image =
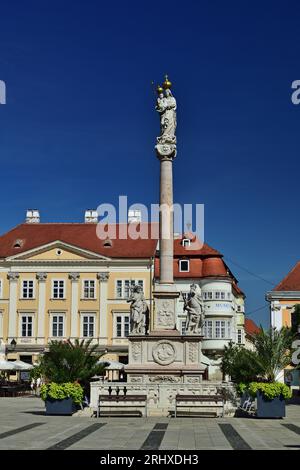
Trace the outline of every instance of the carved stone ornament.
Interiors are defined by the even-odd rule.
[[[97,274],[97,278],[102,282],[108,282],[109,276],[109,272],[100,272],[98,273]]]
[[[131,377],[130,380],[130,382],[135,383],[142,383],[142,379],[143,381],[142,377]]]
[[[8,280],[11,281],[16,281],[18,280],[20,275],[19,274],[18,272],[9,272],[7,275]]]
[[[69,279],[74,282],[79,280],[80,274],[81,273],[75,272],[73,273],[69,273]]]
[[[37,280],[40,281],[46,281],[47,277],[47,273],[43,272],[39,272],[41,273],[37,273],[36,276]]]
[[[149,380],[150,382],[167,383],[179,383],[180,381],[180,377],[171,376],[167,376],[157,375],[158,376],[150,377],[149,376]]]
[[[155,148],[157,152],[158,156],[173,158],[177,157],[176,156],[176,145],[174,144],[157,144],[155,147]]]
[[[132,346],[132,356],[134,360],[138,360],[140,358],[141,350],[141,343],[133,343]]]
[[[189,358],[191,362],[196,362],[197,358],[197,356],[198,348],[197,343],[190,343],[189,346]]]
[[[162,340],[155,345],[152,352],[152,355],[155,362],[161,365],[168,365],[174,362],[176,356],[176,352],[174,347],[172,343],[168,341]]]
[[[187,380],[188,383],[200,383],[200,378],[198,377],[188,377]]]
[[[170,327],[174,325],[174,318],[173,303],[168,300],[164,300],[159,306],[157,313],[157,322],[158,326],[165,327]]]

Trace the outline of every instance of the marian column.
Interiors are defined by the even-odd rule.
[[[155,147],[157,156],[160,161],[160,212],[159,235],[160,265],[160,281],[154,293],[155,302],[154,321],[154,330],[158,330],[175,329],[176,321],[175,315],[176,299],[180,294],[175,291],[173,272],[174,233],[173,220],[174,216],[173,209],[173,161],[176,156],[176,137],[175,133],[177,124],[176,113],[177,106],[176,101],[172,94],[171,89],[172,84],[166,75],[163,85],[157,87],[158,96],[157,100],[156,109],[160,116],[160,135],[157,139],[157,143]]]
[[[157,156],[160,162],[160,215],[159,226],[160,280],[156,283],[153,293],[154,312],[149,312],[141,287],[136,285],[131,294],[131,331],[129,337],[129,362],[126,368],[128,383],[144,384],[148,393],[148,386],[155,384],[173,384],[173,388],[161,388],[159,392],[159,403],[155,402],[154,407],[166,410],[173,401],[177,392],[176,385],[185,383],[188,391],[188,384],[199,383],[207,365],[201,363],[201,335],[198,327],[191,321],[191,327],[184,336],[176,328],[176,304],[180,293],[176,291],[173,274],[174,231],[173,226],[173,178],[172,171],[173,161],[176,156],[176,101],[171,91],[171,83],[166,75],[164,83],[157,88],[158,96],[155,108],[160,117],[160,134],[157,138],[155,147]],[[186,309],[192,319],[201,314],[201,305],[196,302],[197,286],[186,304]],[[150,331],[147,331],[147,317],[150,313],[152,317],[150,322]]]

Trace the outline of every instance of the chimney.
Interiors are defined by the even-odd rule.
[[[40,223],[40,215],[39,210],[34,209],[30,209],[26,211],[26,223]]]
[[[98,222],[98,214],[97,210],[86,210],[85,213],[85,223],[92,223],[97,224]]]
[[[142,221],[141,210],[135,209],[137,210],[133,210],[129,209],[128,212],[128,223],[140,223]]]

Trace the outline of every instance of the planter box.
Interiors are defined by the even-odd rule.
[[[61,400],[47,399],[45,402],[46,410],[46,414],[49,415],[72,415],[75,410],[75,406],[74,406],[72,398],[68,398]]]
[[[268,400],[264,398],[261,392],[257,392],[257,417],[262,418],[280,418],[285,417],[285,401],[283,397],[277,397],[271,400]]]
[[[242,407],[245,402],[245,401],[249,399],[249,395],[248,392],[243,392],[243,393],[240,398],[240,406]]]

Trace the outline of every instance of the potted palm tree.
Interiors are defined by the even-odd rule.
[[[49,345],[49,349],[42,358],[39,366],[45,381],[41,388],[40,395],[45,402],[46,410],[46,414],[54,414],[71,415],[77,407],[81,407],[85,394],[89,394],[89,380],[92,376],[101,374],[105,365],[97,363],[102,355],[95,352],[98,345],[91,345],[91,339],[84,341],[80,341],[76,339],[73,344],[70,340],[64,341],[52,341]]]
[[[292,344],[294,335],[291,329],[284,327],[279,330],[272,328],[266,331],[261,327],[259,332],[254,335],[254,351],[249,351],[242,347],[231,345],[225,349],[222,365],[223,373],[229,375],[236,384],[237,389],[241,396],[241,404],[247,397],[251,396],[256,399],[256,417],[270,417],[279,418],[285,416],[285,400],[291,397],[291,391],[286,385],[278,381],[283,370],[291,363],[292,349]]]

